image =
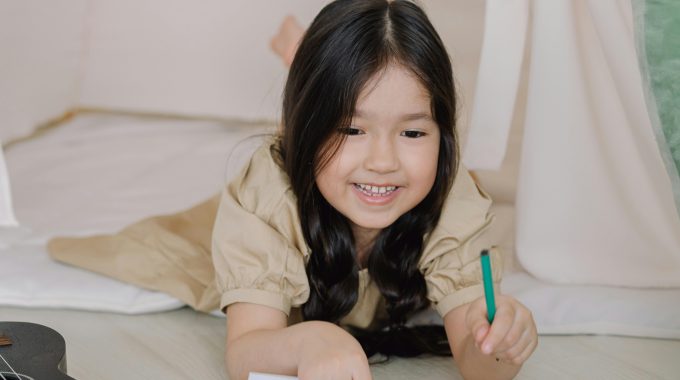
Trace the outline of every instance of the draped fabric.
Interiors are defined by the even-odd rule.
[[[559,283],[649,287],[680,287],[680,220],[677,207],[679,182],[673,154],[678,154],[678,99],[677,39],[667,34],[676,30],[677,6],[669,6],[674,1],[589,0],[515,1],[516,7],[504,14],[515,21],[514,34],[507,35],[513,22],[492,23],[488,13],[502,8],[503,0],[487,0],[486,35],[498,35],[505,31],[506,45],[523,50],[525,38],[529,54],[523,140],[516,201],[517,227],[516,252],[521,265],[536,278]],[[519,75],[516,58],[520,53],[494,54],[486,47],[490,43],[485,36],[470,134],[464,159],[470,169],[497,169],[502,161],[508,134],[510,120],[507,110],[518,101],[516,91]],[[493,82],[484,79],[500,73],[516,78]],[[641,53],[642,42],[646,42],[647,54]],[[479,154],[488,155],[491,159],[477,159]],[[658,29],[646,34],[650,25]],[[494,118],[481,114],[496,114]]]
[[[508,0],[500,1],[490,0],[486,2],[485,17],[485,26],[479,70],[470,122],[471,126],[467,139],[463,160],[466,167],[474,169],[499,169],[505,156],[520,78],[524,48],[529,18],[529,0]]]
[[[17,226],[18,224],[13,211],[11,193],[9,178],[5,161],[1,141],[0,143],[0,227],[13,226]]]

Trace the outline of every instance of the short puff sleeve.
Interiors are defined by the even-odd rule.
[[[216,276],[217,289],[221,294],[220,308],[224,311],[228,305],[238,302],[244,302],[264,305],[280,310],[289,315],[291,307],[297,307],[305,303],[309,296],[309,287],[305,269],[305,263],[308,252],[300,229],[295,200],[285,175],[272,158],[269,144],[265,144],[254,153],[251,160],[242,171],[223,191],[213,231],[212,253]]]
[[[486,235],[495,217],[489,211],[492,202],[489,196],[476,183],[468,171],[461,166],[453,186],[442,211],[439,223],[428,237],[419,266],[426,280],[428,297],[439,314],[443,317],[451,310],[484,295],[480,259],[480,252],[484,249],[489,249],[496,291],[502,275],[502,257],[498,248],[489,244]]]

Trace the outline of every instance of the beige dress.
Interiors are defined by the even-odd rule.
[[[291,323],[299,319],[298,308],[306,302],[310,292],[305,267],[311,253],[307,246],[300,225],[295,198],[286,175],[273,158],[270,141],[262,145],[254,154],[250,162],[223,192],[214,227],[212,255],[216,273],[217,290],[221,294],[220,309],[237,302],[245,302],[268,306],[282,311],[291,317]],[[488,211],[492,200],[477,185],[466,169],[461,169],[443,210],[440,223],[428,237],[419,265],[427,284],[428,297],[440,315],[444,316],[450,310],[483,295],[479,255],[483,248],[491,248],[495,280],[499,281],[502,270],[499,252],[483,240],[484,232],[492,225],[493,217]],[[359,272],[360,278],[358,302],[353,309],[341,322],[363,328],[369,327],[378,313],[382,312],[383,298],[377,287],[371,280],[366,268]]]

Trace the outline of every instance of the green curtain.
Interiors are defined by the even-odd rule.
[[[639,60],[647,92],[647,104],[662,155],[672,184],[677,208],[680,213],[680,0],[632,0],[635,20],[635,29]]]

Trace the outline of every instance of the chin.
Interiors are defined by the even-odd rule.
[[[354,219],[354,223],[359,226],[366,229],[379,229],[381,230],[388,227],[393,224],[396,220],[396,218],[359,218],[355,220]]]

